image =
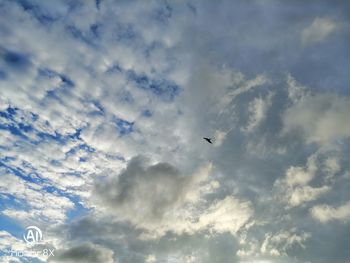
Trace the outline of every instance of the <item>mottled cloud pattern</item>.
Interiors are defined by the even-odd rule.
[[[350,210],[350,142],[350,78],[347,70],[350,66],[350,23],[348,13],[350,4],[345,1],[225,1],[114,1],[110,0],[74,1],[2,0],[0,4],[0,262],[107,263],[195,262],[236,263],[268,262],[311,263],[349,262]],[[44,238],[41,244],[26,244],[22,237],[27,226],[37,226],[42,230]],[[17,255],[8,252],[45,248],[54,249],[55,255]],[[212,137],[213,145],[204,141],[202,137]]]

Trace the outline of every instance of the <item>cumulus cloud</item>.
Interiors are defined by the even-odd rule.
[[[253,213],[249,202],[242,201],[230,195],[223,199],[211,200],[212,204],[204,197],[219,188],[218,182],[209,178],[211,165],[204,166],[191,175],[184,176],[174,167],[167,163],[150,164],[145,157],[139,156],[130,160],[126,169],[119,174],[96,180],[94,194],[97,204],[97,210],[101,206],[105,214],[113,214],[118,220],[131,222],[135,226],[145,230],[153,235],[164,235],[168,230],[177,233],[195,233],[199,231],[230,232],[234,235],[249,219]]]
[[[325,39],[333,32],[337,29],[337,25],[331,18],[325,17],[316,17],[310,25],[303,29],[302,33],[301,34],[301,40],[304,45],[308,45],[323,41]]]
[[[305,167],[296,166],[292,166],[287,169],[285,177],[279,179],[275,182],[275,186],[281,191],[280,195],[292,207],[298,206],[317,199],[322,195],[330,191],[333,188],[329,182],[340,169],[338,161],[336,157],[325,157],[330,153],[324,152],[326,153],[319,152],[310,156]],[[323,178],[323,185],[319,186],[312,185],[313,180]]]
[[[125,216],[130,220],[135,220],[139,222],[144,220],[149,221],[159,221],[169,209],[173,209],[186,198],[186,196],[196,184],[206,179],[210,170],[209,166],[202,174],[196,175],[192,177],[183,177],[177,169],[168,163],[159,163],[152,165],[148,165],[147,158],[139,156],[130,160],[126,169],[118,176],[111,177],[104,181],[101,179],[97,180],[95,186],[95,194],[102,204],[104,203],[112,208],[123,211],[123,216]]]

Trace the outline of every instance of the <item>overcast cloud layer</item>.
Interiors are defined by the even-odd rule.
[[[197,262],[350,263],[350,73],[350,4],[345,1],[229,1],[114,1],[110,0],[80,1],[0,0],[0,262],[107,263]],[[44,239],[41,245],[27,245],[21,235],[30,224],[42,229]],[[55,256],[39,255],[11,256],[10,250],[22,251],[43,248],[55,249]],[[215,143],[209,145],[202,137],[211,137]]]

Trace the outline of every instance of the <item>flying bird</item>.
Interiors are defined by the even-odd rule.
[[[204,137],[203,139],[207,141],[208,143],[212,144],[212,140],[213,139]]]

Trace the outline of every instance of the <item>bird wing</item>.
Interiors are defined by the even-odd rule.
[[[204,137],[203,140],[204,138],[207,142],[212,144],[212,142],[210,138],[208,138]]]

